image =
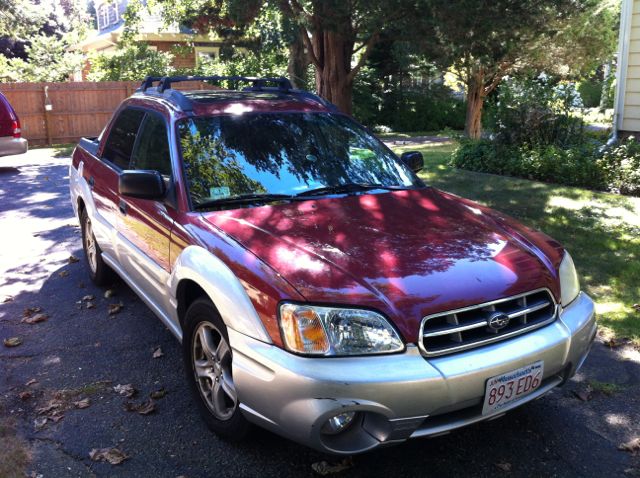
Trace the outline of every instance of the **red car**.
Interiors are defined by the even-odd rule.
[[[4,95],[0,92],[0,156],[13,155],[26,153],[28,149],[28,145],[27,140],[21,137],[21,129],[19,119],[12,106]]]
[[[225,438],[240,439],[253,423],[328,453],[353,454],[417,437],[441,434],[477,421],[493,418],[540,396],[569,379],[583,363],[596,333],[593,301],[581,291],[571,257],[558,242],[488,208],[428,186],[416,174],[424,165],[420,152],[405,153],[399,158],[364,128],[319,97],[292,88],[287,79],[165,77],[147,79],[132,97],[124,101],[98,139],[83,139],[74,152],[70,172],[71,201],[82,226],[84,247],[92,280],[104,285],[114,271],[123,278],[182,343],[188,383],[209,427]],[[172,84],[190,80],[245,82],[250,86],[240,90],[176,91]]]

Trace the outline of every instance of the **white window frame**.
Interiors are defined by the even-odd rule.
[[[207,54],[214,53],[216,58],[219,58],[220,47],[216,46],[195,46],[194,49],[196,60],[196,65],[199,65],[201,56],[199,55],[202,53]]]

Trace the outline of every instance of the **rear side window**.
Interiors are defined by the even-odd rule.
[[[160,172],[164,177],[171,177],[171,162],[167,130],[164,119],[158,114],[148,113],[145,118],[138,134],[138,140],[132,155],[132,160],[129,168],[139,170],[155,170]]]
[[[103,158],[108,160],[124,170],[128,168],[136,138],[136,135],[145,113],[141,110],[133,109],[125,109],[118,116],[106,140],[105,147],[103,153]]]

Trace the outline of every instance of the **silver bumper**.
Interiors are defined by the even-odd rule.
[[[14,138],[10,136],[0,137],[0,156],[23,154],[27,152],[28,148],[28,141],[24,138]]]
[[[415,437],[438,435],[478,421],[490,419],[504,414],[504,409],[493,415],[481,415],[486,379],[516,369],[540,360],[544,360],[544,378],[539,390],[506,408],[511,409],[541,396],[573,375],[585,360],[596,331],[594,303],[582,292],[577,299],[561,312],[560,318],[550,325],[518,337],[465,352],[425,360],[415,345],[409,345],[404,353],[384,356],[341,358],[303,358],[229,329],[229,338],[234,352],[233,375],[245,415],[251,421],[293,440],[329,453],[354,454]],[[359,411],[358,418],[343,434],[327,435],[320,432],[322,425],[333,415],[348,411]]]

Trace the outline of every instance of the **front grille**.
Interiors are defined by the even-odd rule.
[[[439,313],[424,318],[421,325],[420,342],[422,353],[427,356],[437,356],[460,351],[503,340],[532,330],[550,323],[555,320],[557,313],[555,300],[547,288],[461,309]],[[494,327],[488,326],[491,321]]]

